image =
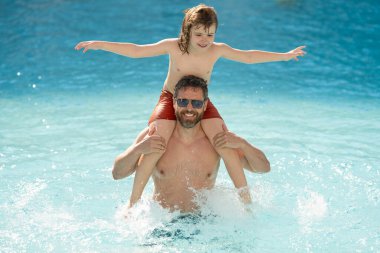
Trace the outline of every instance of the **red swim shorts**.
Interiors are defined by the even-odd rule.
[[[167,90],[163,90],[161,93],[159,100],[149,120],[149,124],[158,119],[172,120],[176,120],[175,112],[173,106],[173,94]],[[210,100],[208,100],[208,104],[205,112],[202,119],[218,118],[222,119],[222,118],[217,110]]]

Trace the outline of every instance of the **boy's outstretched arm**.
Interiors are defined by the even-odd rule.
[[[220,148],[232,148],[237,149],[244,168],[252,172],[261,173],[265,173],[270,171],[270,164],[265,155],[262,151],[258,149],[249,143],[244,139],[231,132],[227,130],[225,126],[223,126],[224,131],[219,133],[215,136],[213,140],[214,142],[214,146]]]
[[[153,44],[138,45],[133,43],[124,43],[101,41],[85,41],[78,43],[75,47],[76,50],[80,50],[83,49],[83,54],[89,50],[102,50],[107,51],[125,56],[132,58],[140,58],[157,56],[165,54],[168,54],[170,46],[176,45],[176,39],[165,39]]]
[[[128,149],[116,157],[113,168],[112,173],[113,177],[115,180],[124,178],[134,173],[139,162],[140,158],[143,154],[147,154],[155,152],[164,153],[166,145],[164,139],[158,135],[154,135],[154,130],[148,133],[148,128],[145,128],[138,136],[135,141]]]
[[[288,61],[292,59],[298,61],[298,57],[303,56],[307,53],[303,49],[307,46],[301,46],[294,49],[288,52],[284,53],[270,52],[255,50],[243,50],[235,49],[223,43],[216,43],[217,46],[220,53],[220,57],[222,57],[231,60],[249,64],[269,62],[282,61]]]

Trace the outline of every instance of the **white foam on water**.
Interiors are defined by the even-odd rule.
[[[230,186],[218,185],[212,189],[197,191],[194,200],[199,207],[199,210],[193,214],[184,214],[177,211],[171,212],[167,209],[162,208],[158,203],[151,199],[144,196],[138,203],[131,208],[127,205],[123,205],[118,208],[115,214],[115,224],[119,224],[112,229],[120,235],[120,241],[126,240],[133,245],[134,252],[162,252],[163,248],[169,252],[190,252],[192,245],[198,245],[198,250],[207,250],[208,246],[215,248],[221,247],[220,241],[224,241],[227,246],[231,248],[231,252],[245,250],[253,245],[252,230],[255,229],[255,215],[258,209],[264,208],[268,205],[268,201],[261,202],[261,199],[271,199],[271,197],[260,196],[260,194],[271,195],[270,191],[267,191],[264,186],[260,187],[255,191],[250,191],[253,198],[253,203],[249,205],[245,205],[240,201],[238,191]],[[199,248],[202,244],[206,248]]]
[[[297,204],[295,212],[302,231],[306,233],[311,231],[311,225],[315,222],[319,221],[326,216],[328,210],[328,206],[325,200],[324,196],[316,192],[305,190],[306,196],[299,196],[297,199]]]
[[[34,181],[36,182],[26,183],[20,183],[18,187],[19,191],[19,192],[12,197],[15,203],[14,206],[15,208],[20,209],[24,208],[31,201],[43,190],[47,187],[47,185],[43,180],[39,179],[38,179]]]
[[[128,204],[123,205],[118,208],[115,214],[116,222],[123,224],[118,231],[123,237],[127,238],[131,236],[136,237],[141,241],[156,227],[161,226],[163,222],[168,221],[173,218],[180,213],[176,212],[171,213],[167,210],[163,208],[156,202],[151,199],[143,198],[139,201],[131,208],[128,207]]]
[[[198,191],[195,197],[194,201],[200,206],[200,210],[203,215],[216,215],[224,218],[229,219],[237,217],[242,217],[245,212],[245,207],[243,203],[239,199],[237,190],[221,186],[217,186],[212,189]]]

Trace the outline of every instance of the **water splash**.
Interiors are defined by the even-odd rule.
[[[319,221],[324,218],[327,213],[328,207],[324,197],[320,194],[316,192],[305,190],[306,196],[301,196],[297,198],[297,207],[295,213],[298,219],[301,229],[305,233],[311,232],[311,227],[313,223]]]
[[[250,205],[246,206],[240,201],[237,190],[221,185],[219,185],[210,190],[203,190],[196,192],[194,200],[200,208],[196,213],[181,213],[178,211],[171,212],[163,208],[157,203],[149,198],[143,198],[133,207],[129,209],[126,204],[119,207],[115,214],[115,218],[116,222],[121,224],[117,232],[126,240],[133,242],[135,251],[138,252],[160,252],[163,248],[169,252],[181,252],[185,251],[192,252],[190,249],[196,245],[194,249],[207,251],[209,247],[230,252],[251,250],[255,241],[252,231],[257,229],[255,214],[262,208],[266,208],[267,203],[266,201],[262,207],[260,199],[269,199],[264,197],[258,198]],[[250,191],[255,200],[262,193],[268,194],[262,190]]]
[[[19,193],[14,195],[12,198],[13,198],[14,202],[15,202],[14,207],[18,209],[21,209],[28,205],[28,203],[34,199],[39,193],[47,187],[47,185],[43,180],[39,179],[35,180],[35,182],[27,183],[23,183],[21,182],[15,189],[19,189]]]

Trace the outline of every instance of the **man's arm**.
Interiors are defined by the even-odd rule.
[[[224,131],[217,134],[214,138],[214,146],[218,148],[233,148],[238,150],[238,153],[241,160],[244,168],[252,172],[261,173],[265,173],[270,171],[270,164],[263,152],[249,143],[244,139],[229,131],[223,125]]]
[[[149,128],[145,128],[138,136],[133,144],[126,150],[122,153],[116,157],[112,171],[112,175],[115,180],[124,178],[134,173],[137,165],[141,156],[141,155],[156,152],[162,153],[165,151],[166,145],[165,141],[162,137],[157,135],[153,135],[155,131],[154,129],[148,133]]]

